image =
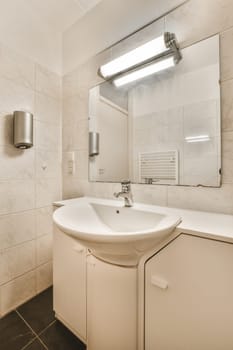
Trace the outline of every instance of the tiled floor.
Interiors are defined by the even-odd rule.
[[[3,350],[60,350],[85,350],[86,348],[84,344],[77,338],[65,327],[61,323],[55,319],[52,304],[52,288],[49,288],[0,320],[0,349]]]

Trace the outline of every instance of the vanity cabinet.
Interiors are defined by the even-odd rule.
[[[147,261],[145,269],[145,350],[233,350],[233,244],[182,234]]]
[[[54,258],[53,269],[54,291],[54,309],[57,317],[82,340],[86,343],[86,248],[79,244],[76,240],[62,232],[56,227],[54,227]]]
[[[97,259],[92,256],[88,256],[87,265],[87,283],[88,287],[87,292],[87,346],[88,350],[137,350],[136,342],[137,338],[137,320],[136,316],[137,310],[137,269],[128,267],[120,267],[103,262]]]

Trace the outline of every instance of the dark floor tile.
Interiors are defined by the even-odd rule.
[[[53,309],[53,291],[51,287],[18,308],[17,310],[36,333],[38,333],[45,329],[51,322],[55,320]]]
[[[38,339],[35,340],[23,349],[26,350],[44,350],[46,349]]]
[[[40,337],[44,343],[49,349],[50,350],[85,350],[86,346],[76,337],[65,327],[58,321],[57,321],[53,324],[40,335]]]
[[[17,314],[16,312],[12,312],[0,320],[0,349],[3,350],[19,350],[32,340],[35,336],[32,332],[23,321]]]

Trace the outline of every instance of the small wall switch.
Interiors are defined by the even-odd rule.
[[[74,174],[75,172],[75,156],[74,152],[67,152],[67,170],[69,174]]]

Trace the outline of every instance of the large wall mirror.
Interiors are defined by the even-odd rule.
[[[94,142],[97,147],[96,152],[90,152],[89,161],[89,181],[118,182],[124,179],[129,179],[135,183],[200,186],[220,186],[221,162],[221,149],[219,64],[219,36],[214,36],[181,50],[182,56],[180,63],[173,68],[118,88],[108,81],[92,88],[89,93],[89,135],[91,148]]]

